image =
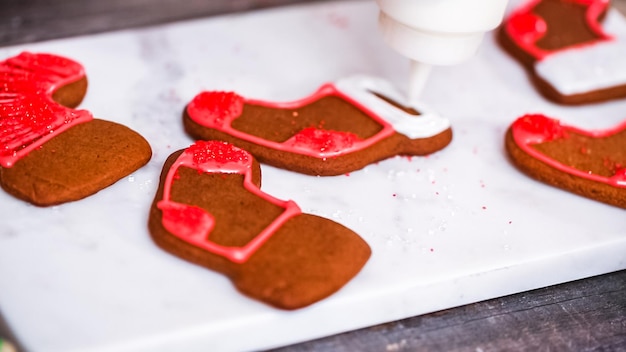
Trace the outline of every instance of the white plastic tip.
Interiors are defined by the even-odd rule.
[[[431,64],[422,63],[411,59],[410,66],[409,75],[408,98],[408,102],[411,103],[418,101],[421,94],[425,86],[432,68]]]

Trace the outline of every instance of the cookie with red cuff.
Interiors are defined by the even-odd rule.
[[[89,111],[73,109],[82,101],[87,89],[87,79],[82,65],[70,59],[50,54],[36,54],[25,52],[0,62],[0,184],[4,190],[14,196],[39,206],[49,206],[85,198],[109,186],[147,163],[152,153],[148,142],[136,132],[120,124],[94,118]]]
[[[536,114],[523,116],[517,119],[507,131],[505,141],[506,149],[513,163],[522,171],[534,178],[551,185],[585,197],[626,209],[626,120],[610,129],[602,130],[586,130],[565,124],[555,119]]]
[[[246,151],[221,141],[199,141],[188,148],[174,153],[166,161],[161,175],[159,187],[150,211],[148,226],[152,237],[158,246],[179,257],[225,275],[230,278],[237,289],[243,294],[278,308],[291,310],[304,307],[323,299],[336,292],[356,275],[369,259],[371,251],[367,243],[351,230],[331,220],[302,212],[296,203],[275,198],[260,189],[261,171],[258,162]]]

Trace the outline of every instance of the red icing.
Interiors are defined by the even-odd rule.
[[[191,156],[193,164],[198,169],[206,169],[206,172],[210,172],[215,169],[222,169],[227,165],[231,165],[235,167],[248,168],[252,166],[252,160],[249,153],[241,149],[235,148],[229,144],[221,142],[212,142],[198,141],[186,149],[185,153]]]
[[[79,80],[85,77],[83,67],[76,62],[66,58],[49,54],[35,54],[24,52],[19,55],[0,62],[0,166],[5,167],[11,167],[15,162],[63,131],[78,123],[89,121],[93,118],[88,111],[71,109],[63,106],[53,101],[52,96],[53,92],[60,87]]]
[[[548,24],[541,18],[534,13],[532,9],[543,0],[531,0],[528,3],[514,11],[505,22],[504,27],[507,34],[516,44],[526,52],[532,55],[535,59],[540,60],[553,53],[562,51],[595,43],[595,41],[586,43],[582,43],[552,51],[550,51],[538,48],[535,44],[538,40],[544,36],[548,28]],[[609,0],[560,0],[564,2],[575,2],[587,6],[586,19],[587,26],[603,40],[609,40],[613,38],[604,32],[598,20],[599,16],[604,12],[609,5]]]
[[[176,233],[179,237],[200,240],[213,229],[215,221],[213,217],[202,209],[198,207],[188,205],[174,202],[160,202],[159,207],[163,212],[162,223],[167,230],[172,233]]]
[[[187,106],[187,113],[192,120],[203,126],[219,130],[241,139],[269,148],[323,159],[353,152],[366,148],[393,134],[394,130],[392,126],[364,106],[340,91],[332,84],[326,84],[309,96],[298,101],[278,103],[243,98],[234,93],[216,92],[203,92],[197,95]],[[296,109],[327,96],[336,96],[350,103],[366,113],[373,119],[383,126],[382,130],[370,138],[363,140],[353,133],[326,130],[321,126],[306,128],[282,143],[267,140],[234,129],[231,125],[232,121],[242,114],[243,104],[259,105],[276,109]]]
[[[615,173],[610,179],[610,181],[614,184],[620,185],[626,187],[626,168],[622,167],[623,168],[618,168],[615,172]]]
[[[310,127],[302,130],[284,143],[294,148],[294,150],[317,151],[321,154],[337,153],[350,148],[359,141],[359,137],[351,133],[343,133]]]
[[[537,41],[544,35],[547,30],[547,25],[543,19],[529,12],[527,13],[521,13],[512,15],[507,22],[506,27],[510,36],[516,39],[519,45],[526,48],[527,53],[532,49],[535,49],[534,44]],[[533,53],[535,57],[545,55],[542,53]]]
[[[188,109],[196,112],[195,117],[200,120],[211,126],[220,127],[229,126],[235,118],[241,115],[243,109],[244,99],[235,93],[231,92],[204,92],[199,94],[189,105]]]
[[[626,120],[611,129],[589,131],[566,125],[540,114],[530,114],[518,118],[512,125],[512,132],[515,142],[524,152],[556,169],[578,177],[604,183],[616,187],[622,187],[626,188],[626,168],[617,163],[611,162],[614,165],[615,173],[612,177],[605,177],[590,173],[587,171],[579,170],[559,162],[543,154],[534,148],[531,147],[532,145],[563,138],[567,138],[567,132],[570,131],[593,138],[601,138],[612,135],[626,129]]]
[[[292,201],[283,201],[275,198],[263,192],[252,183],[251,176],[252,158],[249,153],[224,142],[214,141],[197,141],[180,155],[168,172],[165,182],[163,200],[159,201],[157,207],[163,211],[162,224],[170,233],[193,246],[224,257],[236,263],[243,263],[274,234],[289,218],[301,213],[299,207]],[[242,247],[235,247],[223,246],[210,241],[209,236],[214,226],[216,219],[210,214],[201,208],[172,201],[170,193],[173,182],[178,180],[177,171],[180,166],[188,167],[206,173],[236,173],[245,175],[243,185],[247,190],[273,204],[285,208],[284,212],[252,240]]]
[[[567,137],[567,133],[565,129],[558,120],[549,118],[543,115],[537,114],[529,114],[518,119],[515,123],[516,132],[518,137],[524,140],[528,144],[536,144],[553,140]]]

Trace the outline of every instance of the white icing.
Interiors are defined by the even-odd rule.
[[[349,96],[375,113],[377,116],[391,124],[395,131],[412,139],[421,138],[427,138],[436,135],[449,128],[450,124],[448,120],[439,116],[439,115],[420,102],[416,102],[406,103],[406,99],[388,82],[381,79],[365,76],[355,76],[343,79],[335,83],[337,89]],[[376,93],[405,106],[410,107],[418,111],[421,115],[412,115],[392,105],[373,94]]]
[[[622,85],[626,85],[626,20],[612,9],[607,15],[604,25],[604,30],[615,38],[613,40],[603,41],[590,45],[562,51],[548,56],[535,64],[535,71],[538,76],[550,84],[562,95],[569,95],[589,92]]]

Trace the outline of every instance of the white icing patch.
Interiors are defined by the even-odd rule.
[[[424,105],[418,102],[405,103],[406,99],[388,82],[381,79],[365,76],[355,76],[343,79],[335,83],[337,89],[354,99],[375,113],[382,119],[386,121],[392,125],[395,131],[412,139],[432,137],[451,127],[447,119],[441,117]],[[374,93],[381,95],[400,104],[414,109],[418,111],[421,115],[412,115],[392,105],[378,97]]]
[[[626,85],[626,20],[613,9],[607,15],[604,25],[604,30],[615,38],[613,40],[600,42],[587,46],[567,50],[550,55],[535,64],[535,71],[538,76],[550,84],[562,95],[569,95],[581,93],[585,93],[622,85]]]

